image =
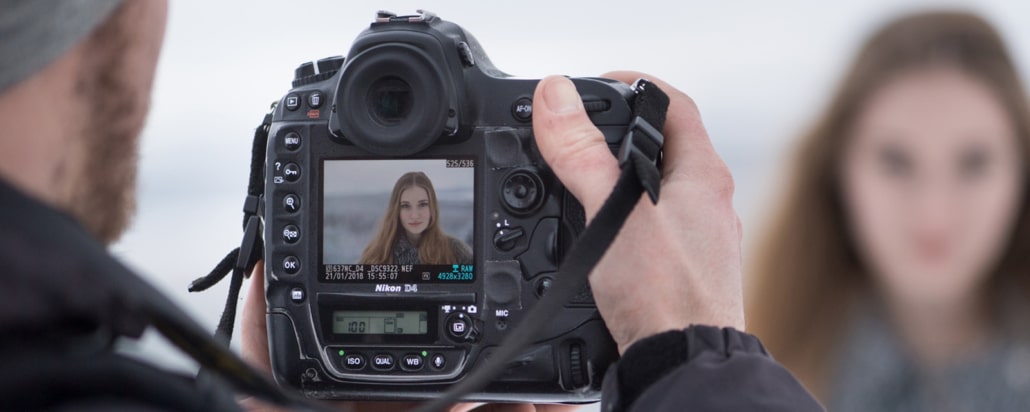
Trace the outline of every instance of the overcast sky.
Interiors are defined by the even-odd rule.
[[[289,89],[294,68],[302,62],[345,53],[358,32],[366,28],[378,8],[409,14],[421,6],[465,27],[477,37],[499,69],[524,77],[540,77],[550,74],[590,76],[617,69],[636,69],[669,81],[696,99],[713,142],[735,175],[737,187],[735,202],[744,222],[746,241],[755,235],[775,193],[790,143],[818,113],[858,46],[871,31],[896,14],[925,8],[954,7],[978,11],[995,23],[1007,41],[1025,79],[1030,77],[1030,2],[1013,0],[939,1],[858,0],[831,2],[810,0],[702,1],[424,1],[173,1],[149,119],[143,136],[139,210],[133,228],[112,250],[163,289],[213,331],[224,302],[227,282],[203,294],[186,294],[188,281],[209,271],[228,251],[240,244],[241,210],[245,194],[253,130],[267,109]],[[161,360],[174,365],[189,365],[181,360]]]

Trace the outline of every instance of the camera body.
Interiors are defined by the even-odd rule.
[[[360,400],[426,400],[439,395],[487,359],[551,285],[564,252],[585,226],[584,210],[546,166],[534,142],[531,124],[533,92],[539,79],[516,79],[494,68],[474,38],[459,26],[429,14],[398,16],[381,12],[374,23],[358,36],[346,58],[334,57],[299,66],[292,88],[274,108],[267,143],[263,210],[268,337],[274,378],[312,398]],[[484,401],[580,403],[598,401],[603,373],[619,356],[593,301],[588,285],[543,327],[535,343],[509,364],[505,372],[468,400]],[[596,78],[573,78],[589,114],[612,148],[618,147],[632,118],[632,89],[618,81]]]

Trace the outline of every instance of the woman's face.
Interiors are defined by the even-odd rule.
[[[873,275],[889,297],[899,298],[906,302],[944,304],[968,297],[988,276],[992,266],[1004,251],[1020,205],[1022,181],[1020,150],[1010,118],[1001,103],[982,82],[957,70],[939,68],[921,70],[901,75],[874,93],[859,114],[843,162],[843,196],[856,246]]]
[[[429,198],[427,191],[423,188],[418,186],[412,186],[401,191],[400,202],[400,221],[404,229],[408,235],[416,237],[422,233],[428,226],[431,222],[431,212]]]

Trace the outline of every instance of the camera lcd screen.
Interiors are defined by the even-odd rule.
[[[425,335],[428,330],[427,312],[423,311],[334,311],[333,315],[332,330],[334,334],[349,335],[357,334],[362,335],[368,334],[381,335]]]
[[[405,284],[471,282],[475,277],[473,248],[475,201],[475,160],[470,158],[439,158],[435,159],[387,159],[381,160],[353,159],[323,160],[322,244],[319,280],[323,282],[396,282]],[[399,285],[384,284],[379,292],[412,292]]]

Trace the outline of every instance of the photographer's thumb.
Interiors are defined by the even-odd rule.
[[[589,220],[595,215],[614,186],[620,173],[617,162],[606,143],[603,135],[592,123],[586,113],[581,98],[572,81],[562,76],[549,76],[539,82],[534,95],[533,125],[536,142],[544,159],[562,182],[583,205]]]

